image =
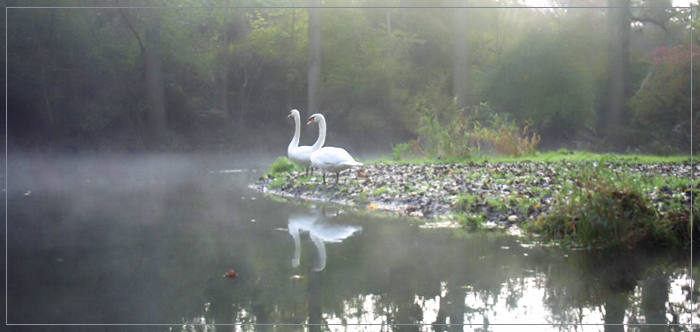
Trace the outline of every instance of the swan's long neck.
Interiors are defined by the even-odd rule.
[[[312,233],[310,235],[312,241],[316,247],[318,252],[318,260],[315,265],[314,271],[320,271],[324,270],[327,262],[327,256],[324,241],[319,237]]]
[[[291,225],[289,225],[288,228],[290,235],[292,235],[294,242],[295,248],[293,257],[292,262],[292,266],[295,268],[299,266],[300,262],[301,249],[300,240],[300,236],[298,227],[294,227]]]
[[[295,123],[295,132],[293,138],[288,147],[288,150],[295,148],[299,146],[300,132],[300,117],[298,113],[294,113],[293,115]]]
[[[317,140],[312,147],[312,151],[315,151],[321,148],[325,142],[326,134],[326,123],[325,118],[321,115],[319,115],[319,135]]]

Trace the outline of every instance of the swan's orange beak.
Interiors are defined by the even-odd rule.
[[[290,112],[287,117],[292,117],[293,114]]]
[[[314,122],[314,118],[312,118],[308,120],[307,125],[309,125],[313,123]]]

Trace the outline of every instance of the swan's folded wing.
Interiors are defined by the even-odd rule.
[[[295,148],[288,151],[288,155],[291,160],[295,162],[306,166],[310,165],[310,156],[312,152],[312,146],[300,146]]]

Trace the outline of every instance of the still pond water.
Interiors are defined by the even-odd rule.
[[[265,196],[247,186],[265,172],[274,158],[246,156],[182,154],[178,155],[131,155],[87,157],[8,156],[7,253],[7,316],[9,324],[165,324],[106,328],[133,331],[359,331],[507,331],[511,330],[598,331],[693,331],[698,326],[682,325],[700,322],[697,287],[692,288],[690,251],[587,252],[525,244],[512,237],[490,233],[475,233],[445,229],[428,229],[408,219],[284,201]],[[222,277],[231,268],[238,274],[234,280]],[[63,330],[77,330],[77,326],[59,326]],[[25,326],[11,326],[12,330],[22,331]],[[328,324],[305,326],[288,324]],[[518,326],[506,324],[544,324]]]

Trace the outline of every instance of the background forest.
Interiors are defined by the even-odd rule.
[[[56,1],[5,1],[7,8],[7,124],[9,149],[36,151],[153,151],[232,150],[284,151],[294,129],[286,115],[291,108],[299,109],[304,119],[316,111],[324,113],[329,123],[328,142],[354,150],[465,156],[479,150],[513,154],[560,148],[671,154],[698,151],[698,134],[691,136],[691,125],[698,122],[698,105],[691,116],[691,74],[700,64],[697,58],[691,69],[691,57],[700,55],[697,17],[687,8],[671,8],[671,0],[549,1],[560,8],[530,8],[518,1],[322,0],[99,1],[88,4],[83,1],[62,0]],[[304,125],[302,144],[315,140],[316,128]],[[692,94],[697,97],[698,78],[695,74]],[[484,6],[505,8],[453,8],[461,6]],[[25,8],[50,5],[55,8]]]

